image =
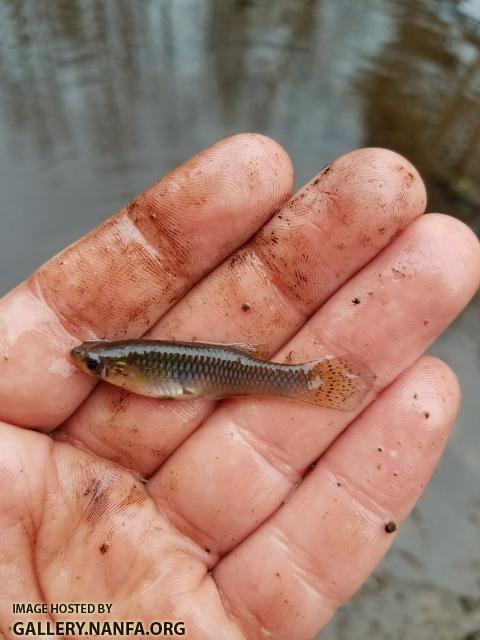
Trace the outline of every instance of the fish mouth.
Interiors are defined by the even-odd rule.
[[[85,357],[87,352],[83,344],[77,346],[70,350],[70,355],[72,359],[76,362],[81,362],[83,361]]]
[[[88,355],[93,349],[101,343],[97,341],[86,341],[76,346],[70,350],[70,355],[74,361],[78,362],[82,362]]]

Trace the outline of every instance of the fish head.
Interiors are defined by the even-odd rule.
[[[71,357],[76,365],[83,371],[92,376],[103,379],[107,379],[111,382],[123,386],[127,386],[121,383],[125,377],[130,377],[136,373],[135,368],[118,352],[108,346],[108,343],[91,341],[93,342],[85,342],[73,348],[70,352]]]

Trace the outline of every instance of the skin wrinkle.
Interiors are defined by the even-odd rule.
[[[46,591],[44,586],[42,585],[40,577],[40,573],[38,570],[38,560],[36,552],[36,540],[34,539],[29,540],[31,562],[33,570],[32,572],[34,577],[35,577],[34,584],[40,596],[40,601],[43,603],[49,602],[46,596]],[[50,615],[46,614],[48,619],[52,619]]]
[[[35,515],[40,504],[37,501],[35,510],[31,505],[27,511],[30,522],[29,529],[25,525],[24,518],[20,517],[25,538],[25,543],[30,552],[32,571],[32,585],[36,592],[39,596],[35,596],[35,600],[43,603],[49,602],[45,596],[45,592],[40,580],[40,573],[38,570],[38,564],[36,550],[38,549],[36,544],[37,540],[38,524],[35,520]],[[24,473],[21,473],[23,487],[27,487],[27,480]],[[21,452],[17,442],[16,450],[18,456],[21,460]],[[46,485],[44,484],[44,490],[42,494],[43,500],[45,502],[46,490]],[[52,620],[51,616],[46,615],[41,619]],[[18,478],[15,478],[15,486],[18,487]],[[18,525],[12,524],[12,528]],[[50,450],[52,445],[50,444]]]
[[[222,590],[221,586],[216,583],[218,590],[221,595],[222,602],[224,603],[227,614],[245,635],[243,636],[247,640],[252,640],[252,636],[250,632],[250,627],[253,627],[259,630],[266,629],[263,622],[258,613],[254,608],[248,606],[248,604],[240,600],[237,593],[236,603],[233,603],[229,597]],[[261,634],[256,637],[261,638],[266,636]],[[214,577],[214,573],[212,573],[212,577]]]
[[[176,256],[175,272],[178,268],[181,277],[186,277],[186,273],[182,271],[185,259],[191,251],[192,245],[190,237],[182,234],[180,226],[170,214],[168,207],[162,208],[161,199],[153,195],[149,197],[147,193],[136,198],[126,206],[125,214],[140,235],[144,238],[145,244],[155,250],[159,255],[168,256],[170,263]]]
[[[40,501],[36,495],[35,504],[30,500],[30,507],[29,511],[32,518],[32,529],[37,537],[41,521],[40,515],[44,510],[47,498],[47,490],[46,483],[43,483],[43,490]],[[50,456],[53,450],[53,441],[49,438],[44,448],[45,452],[43,455]],[[26,487],[27,485],[27,474],[22,473],[22,481]],[[33,496],[33,490],[28,492]],[[18,452],[19,458],[21,455],[20,450]],[[14,480],[18,483],[18,477]]]
[[[296,326],[300,326],[305,319],[305,314],[293,304],[291,299],[287,297],[271,276],[269,268],[256,252],[254,246],[251,245],[248,257],[250,264],[255,271],[254,275],[260,280],[262,289],[268,286],[277,302],[274,311],[282,314],[283,323],[288,330],[293,330],[290,325]],[[292,318],[284,318],[283,312],[286,311],[292,313]],[[255,310],[253,321],[258,322],[258,310]],[[292,321],[293,316],[297,317]],[[243,281],[240,278],[240,283]]]
[[[176,485],[173,490],[170,481],[170,476],[175,475],[177,472],[170,468],[170,475],[167,476],[168,480],[167,483],[168,487],[158,498],[160,506],[167,499],[170,512],[178,514],[182,520],[187,522],[189,529],[184,529],[176,521],[176,526],[180,528],[182,532],[191,537],[195,535],[195,531],[199,530],[205,535],[206,541],[202,538],[200,544],[216,550],[217,553],[223,553],[232,547],[232,544],[238,544],[239,539],[231,539],[225,534],[221,540],[216,540],[206,531],[197,526],[194,521],[184,517],[177,505],[177,509],[172,509],[168,495],[174,497],[177,489]],[[233,421],[228,423],[228,430],[231,431],[232,427],[235,429],[235,438],[240,438],[240,442],[252,453],[255,460],[255,469],[261,468],[257,461],[266,462],[269,469],[273,470],[275,474],[283,478],[288,477],[270,461],[259,451],[254,448],[249,440],[245,438],[244,431],[237,428]],[[290,487],[295,486],[296,482],[290,483]],[[218,518],[218,510],[214,517]],[[262,490],[266,490],[265,485]],[[260,475],[265,476],[264,472]],[[241,538],[245,537],[242,533]],[[248,518],[251,519],[250,513]]]
[[[274,443],[272,444],[265,435],[251,430],[249,426],[240,424],[233,413],[228,408],[228,404],[222,408],[229,427],[233,426],[242,439],[245,444],[252,450],[256,457],[259,456],[272,468],[282,475],[287,482],[292,485],[296,485],[301,478],[301,474],[285,457],[285,452]]]
[[[210,543],[209,535],[180,513],[170,508],[168,496],[164,495],[161,502],[156,501],[156,506],[159,512],[163,515],[170,525],[179,535],[187,537],[194,546],[198,549],[199,558],[211,571],[220,559],[221,556]],[[210,553],[205,553],[205,548],[210,549]],[[194,531],[198,533],[194,537],[192,534]]]
[[[221,602],[226,615],[232,623],[234,623],[238,632],[242,634],[242,640],[249,640],[249,637],[243,633],[242,628],[242,620],[236,618],[235,613],[231,607],[229,600],[224,598],[224,595],[221,588],[217,583],[215,577],[214,572],[208,572],[205,577],[205,582],[208,578],[213,582]]]
[[[355,480],[354,476],[343,474],[342,486],[338,488],[347,490],[346,500],[350,501],[352,505],[350,508],[351,512],[359,513],[373,525],[377,527],[382,523],[394,519],[394,515],[390,510],[368,495],[365,489],[360,486]],[[337,474],[337,468],[334,462],[330,459],[327,451],[322,457],[321,461],[322,473],[325,472],[326,476],[330,478],[332,486],[336,483],[336,479],[342,475],[340,471]],[[359,416],[357,420],[365,418]]]
[[[88,446],[80,440],[72,436],[67,432],[55,433],[56,440],[67,442],[78,447],[81,442],[83,449],[93,453],[101,451],[102,447],[106,450],[109,450],[109,459],[116,464],[126,469],[131,470],[128,464],[121,464],[125,459],[126,455],[124,443],[120,441],[114,442],[106,440],[106,433],[103,431],[92,431],[91,436],[93,442],[89,441]],[[87,423],[83,421],[82,413],[78,412],[77,416],[80,432]],[[114,424],[110,424],[110,431],[116,431]],[[119,390],[119,395],[123,393],[123,390]],[[117,453],[117,461],[115,458],[115,453]],[[134,467],[132,459],[132,469]]]
[[[307,293],[304,289],[305,280],[298,278],[288,281],[288,273],[286,261],[284,265],[278,264],[283,260],[276,255],[267,253],[268,251],[259,250],[258,246],[252,245],[252,254],[257,262],[261,264],[270,282],[276,289],[285,301],[289,302],[296,311],[306,318],[315,310],[312,306],[312,300],[307,297]]]
[[[256,270],[262,272],[261,274],[257,273],[256,275],[261,279],[263,287],[268,284],[274,291],[277,298],[281,300],[281,305],[279,305],[282,309],[286,307],[289,311],[291,310],[298,318],[298,326],[301,326],[301,323],[308,317],[306,312],[298,307],[300,306],[295,304],[295,300],[286,294],[279,282],[281,279],[274,277],[274,273],[267,262],[259,256],[254,247],[252,247],[249,257]]]
[[[234,617],[237,622],[246,632],[249,638],[265,637],[265,631],[267,636],[271,635],[275,637],[277,633],[284,630],[284,622],[269,623],[268,618],[275,603],[276,596],[279,604],[282,599],[281,607],[285,609],[286,597],[298,600],[289,589],[289,583],[280,582],[272,585],[272,600],[266,613],[261,617],[261,612],[256,606],[256,600],[251,604],[241,597],[241,593],[235,591],[235,601],[232,600],[230,594],[226,593],[223,598],[228,605],[228,609]],[[290,561],[286,571],[282,564],[282,575],[290,578],[292,574],[304,587],[306,592],[322,605],[322,612],[325,617],[324,609],[328,610],[327,617],[329,618],[333,615],[332,602],[337,606],[337,602],[326,594],[323,600],[321,590],[313,586],[310,582],[306,581],[301,568],[296,566],[292,558],[293,568]],[[282,534],[277,540],[278,546],[284,547]],[[244,592],[251,596],[251,589]],[[252,628],[258,631],[252,636]],[[217,588],[222,589],[220,581]],[[235,550],[228,555],[235,555]],[[276,581],[281,575],[277,573]],[[284,548],[288,551],[288,545]],[[290,602],[289,607],[294,604]],[[277,587],[281,587],[280,592]],[[311,605],[311,597],[309,600]]]
[[[299,478],[295,470],[272,451],[270,460],[265,454],[268,450],[267,441],[258,433],[254,433],[245,426],[245,427],[238,423],[233,414],[227,411],[226,412],[227,421],[225,425],[229,431],[233,428],[241,440],[252,453],[256,461],[260,460],[268,465],[272,469],[289,482],[297,483]],[[261,449],[257,448],[254,444],[260,444]]]
[[[60,310],[55,308],[51,301],[45,297],[43,288],[40,282],[37,278],[31,277],[26,280],[24,284],[28,292],[39,302],[52,314],[52,321],[60,326],[68,340],[71,341],[72,346],[76,344],[78,341],[79,336],[72,332],[73,327],[67,317]],[[92,340],[98,339],[98,335],[94,333],[86,326],[83,335]]]
[[[320,596],[322,600],[322,605],[326,602],[327,606],[331,608],[333,613],[342,601],[333,591],[330,581],[320,568],[318,556],[298,545],[294,539],[283,532],[273,518],[272,523],[270,536],[272,540],[272,545],[276,545],[281,548],[285,556],[290,556],[289,568],[306,586],[308,591],[312,591],[316,596]],[[327,590],[323,591],[320,586],[314,585],[312,580],[307,579],[308,573],[312,573],[311,568],[314,567],[314,575],[321,583],[322,579],[325,585],[329,585],[329,593]],[[300,558],[304,559],[303,563],[300,562]]]

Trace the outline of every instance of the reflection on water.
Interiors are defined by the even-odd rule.
[[[66,0],[53,3],[48,0],[5,0],[0,9],[0,102],[3,148],[36,155],[43,163],[62,162],[67,154],[82,154],[86,163],[110,176],[141,174],[153,158],[160,158],[164,167],[181,160],[188,153],[223,133],[247,128],[269,132],[286,144],[299,166],[301,178],[307,178],[322,161],[357,144],[378,144],[399,150],[415,161],[428,180],[433,208],[449,208],[477,226],[476,208],[480,203],[480,190],[475,170],[480,164],[480,30],[472,12],[478,3],[437,0],[374,1],[336,0],[282,0],[275,3],[221,0],[199,3],[192,0],[131,2],[127,0]],[[130,194],[128,186],[118,197]]]
[[[295,164],[299,185],[338,154],[364,144],[392,147],[408,156],[426,176],[432,209],[454,212],[480,231],[478,170],[480,161],[480,0],[278,0],[274,3],[257,0],[141,0],[5,0],[0,5],[0,171],[3,198],[0,219],[0,294],[27,275],[31,269],[96,223],[184,158],[220,137],[236,131],[257,130],[273,136],[287,148]],[[460,430],[435,481],[419,508],[425,522],[437,519],[444,530],[445,510],[432,507],[447,492],[461,496],[467,481],[478,487],[480,447],[475,421],[479,363],[471,355],[478,352],[478,308],[471,309],[435,347],[460,369],[466,396]],[[440,585],[440,574],[447,566],[456,566],[454,591],[476,589],[467,570],[466,551],[475,533],[469,496],[457,502],[459,530],[463,542],[453,552],[447,541],[440,558],[438,535],[429,547],[430,553],[417,577]],[[398,548],[407,558],[419,553],[422,544],[408,531],[399,537]],[[451,473],[456,457],[468,466],[469,477]],[[480,504],[473,515],[480,518]]]
[[[366,105],[366,144],[390,146],[413,159],[429,184],[430,206],[433,210],[451,209],[480,231],[480,187],[478,176],[480,163],[480,25],[459,14],[458,3],[436,2],[420,3],[416,0],[406,0],[398,5],[395,33],[377,57],[375,74],[367,74],[360,86]]]

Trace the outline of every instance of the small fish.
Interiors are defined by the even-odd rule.
[[[218,398],[232,396],[261,395],[276,395],[322,406],[348,411],[358,408],[372,387],[374,378],[370,370],[356,356],[350,355],[331,357],[301,364],[281,364],[261,359],[255,349],[249,345],[236,345],[195,342],[171,342],[151,340],[128,340],[115,342],[85,342],[71,350],[71,355],[75,363],[85,372],[137,394],[163,399],[189,399],[199,397]]]

